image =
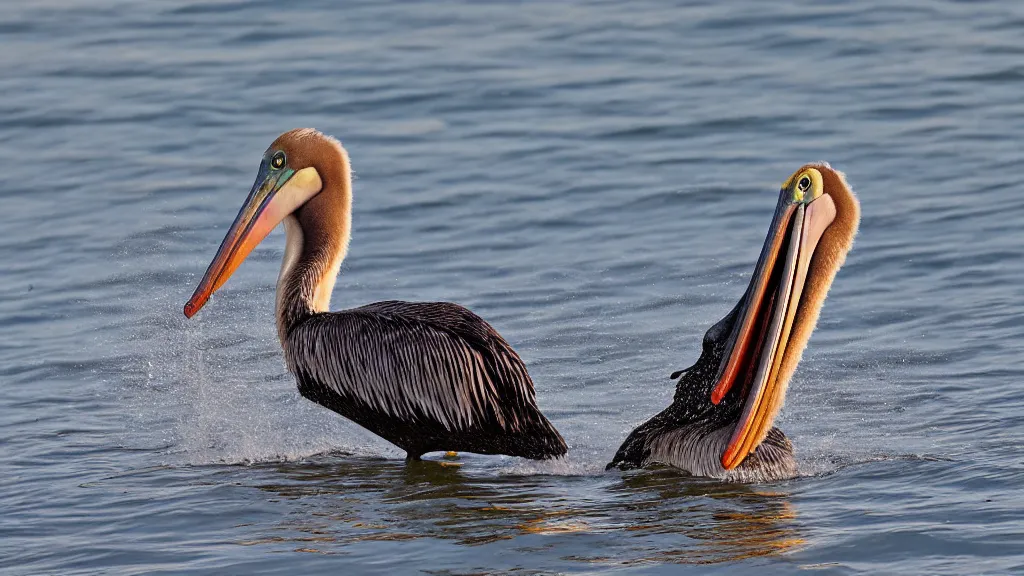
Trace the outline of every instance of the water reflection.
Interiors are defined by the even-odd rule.
[[[763,487],[729,484],[685,477],[668,469],[626,474],[612,473],[583,476],[506,476],[478,475],[450,461],[425,461],[408,465],[398,461],[333,457],[311,462],[280,464],[266,470],[275,480],[257,488],[298,502],[294,513],[264,538],[244,542],[248,544],[271,542],[295,543],[295,550],[335,554],[348,545],[376,541],[433,538],[469,546],[506,542],[509,547],[552,550],[565,560],[604,564],[669,563],[713,563],[782,553],[804,543],[786,487]],[[544,535],[541,540],[525,536]]]

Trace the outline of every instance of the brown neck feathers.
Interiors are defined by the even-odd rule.
[[[311,315],[328,311],[333,288],[349,243],[351,224],[351,177],[347,153],[335,139],[310,131],[293,136],[297,142],[286,142],[294,146],[302,143],[301,156],[307,165],[316,168],[322,182],[322,190],[285,220],[286,248],[278,283],[276,310],[278,332],[283,346],[292,328]],[[297,131],[282,135],[283,139]]]

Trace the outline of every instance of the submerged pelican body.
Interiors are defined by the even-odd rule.
[[[226,281],[259,242],[282,221],[286,230],[286,247],[277,286],[276,303],[277,330],[287,363],[303,396],[338,413],[405,450],[410,460],[432,451],[461,451],[541,459],[565,455],[567,448],[563,438],[537,408],[533,383],[521,359],[493,327],[469,310],[457,304],[386,301],[338,312],[328,312],[332,290],[349,243],[351,222],[351,179],[348,155],[337,140],[312,129],[296,129],[280,135],[266,151],[253,188],[184,311],[191,318]]]
[[[772,423],[784,401],[787,386],[813,330],[828,291],[852,244],[859,222],[859,204],[841,173],[822,163],[804,165],[783,184],[777,208],[752,279],[743,297],[730,313],[706,332],[700,357],[692,367],[671,375],[679,380],[672,404],[630,433],[607,467],[629,469],[658,463],[679,468],[694,475],[748,482],[770,481],[795,476],[796,464],[789,439]]]

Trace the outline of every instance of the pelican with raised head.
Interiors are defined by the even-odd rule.
[[[537,408],[533,383],[521,359],[493,327],[468,309],[453,303],[418,303],[386,301],[338,312],[328,312],[332,291],[349,243],[351,219],[351,179],[348,155],[337,140],[312,129],[296,129],[280,135],[265,152],[254,185],[204,276],[183,311],[188,318],[197,313],[215,291],[222,286],[251,251],[281,222],[285,222],[286,245],[276,293],[277,330],[288,368],[296,378],[301,395],[336,412],[405,450],[410,460],[432,451],[460,451],[541,459],[561,456],[568,450],[563,438]]]
[[[761,482],[793,477],[797,471],[790,440],[772,423],[784,401],[787,387],[816,323],[825,297],[853,242],[859,223],[859,204],[842,174],[823,162],[803,166],[784,183],[766,241],[745,294],[731,312],[706,332],[700,357],[693,366],[670,376],[678,381],[672,405],[632,431],[607,467],[634,468],[656,463],[676,467],[695,475],[745,482]]]

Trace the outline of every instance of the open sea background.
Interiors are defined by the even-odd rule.
[[[1024,572],[1024,93],[1024,3],[928,1],[772,4],[760,2],[287,2],[41,0],[5,4],[0,19],[0,567],[3,574],[369,574],[612,573],[616,574],[853,573],[1003,574]],[[537,384],[539,403],[572,447],[566,462],[547,463],[463,454],[457,463],[406,465],[396,448],[300,397],[284,366],[273,323],[273,293],[284,236],[274,232],[211,303],[191,322],[180,312],[250,187],[263,150],[281,131],[313,126],[342,139],[355,168],[354,238],[333,298],[334,309],[386,299],[458,301],[489,319],[522,354]],[[736,303],[749,277],[784,179],[804,162],[818,159],[844,170],[862,202],[863,219],[856,245],[836,280],[778,423],[795,442],[802,476],[772,485],[730,485],[666,471],[606,472],[602,469],[630,429],[670,402],[670,374],[697,358],[703,333]]]

